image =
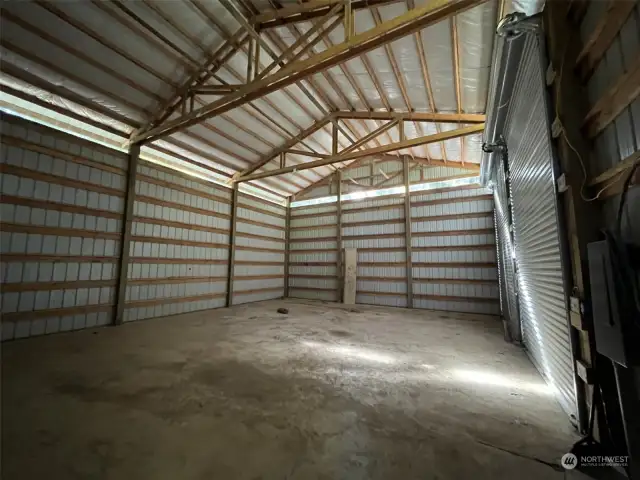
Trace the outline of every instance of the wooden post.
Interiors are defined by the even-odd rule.
[[[344,277],[343,268],[342,227],[342,213],[341,204],[342,182],[342,170],[335,171],[337,195],[336,209],[337,229],[336,243],[337,245],[337,265],[338,287],[338,293],[337,297],[338,302],[343,302]]]
[[[246,83],[248,84],[252,82],[253,76],[254,59],[253,58],[254,47],[256,42],[253,38],[250,38],[249,41],[247,53],[247,66]]]
[[[413,308],[413,294],[412,249],[411,204],[411,200],[409,188],[410,184],[409,177],[409,159],[408,155],[403,155],[403,171],[405,190],[405,201],[404,205],[405,209],[405,232],[406,254],[406,270],[407,292],[407,308]]]
[[[581,131],[582,122],[587,112],[586,92],[572,67],[581,49],[580,32],[570,21],[567,14],[570,2],[548,2],[544,8],[545,33],[550,62],[557,75],[550,89],[552,100],[563,126],[564,133],[558,137],[556,144],[559,163],[568,189],[560,196],[561,213],[566,227],[566,233],[571,272],[569,290],[581,302],[590,297],[587,250],[587,243],[598,239],[600,213],[596,202],[586,202],[581,198],[582,182],[582,172],[579,160],[574,151],[574,147],[580,154],[589,173],[589,164],[590,148]],[[592,319],[588,317],[590,309],[585,309],[585,317],[581,325],[571,324],[572,344],[577,345],[579,351],[574,352],[575,358],[592,368],[592,355],[595,350]],[[577,383],[578,411],[578,422],[581,429],[585,429],[588,421],[588,411],[592,388],[578,378]],[[566,137],[571,142],[572,146],[567,142]]]
[[[121,325],[124,321],[124,314],[130,252],[130,246],[131,232],[134,210],[136,179],[140,150],[140,144],[131,144],[129,151],[129,157],[127,175],[127,184],[125,194],[125,202],[119,260],[118,277],[113,323],[115,325]]]
[[[284,270],[284,298],[289,298],[289,273],[290,251],[290,238],[291,216],[291,197],[288,197],[286,201],[286,209],[285,232],[285,247]]]
[[[229,307],[233,305],[234,270],[234,269],[236,234],[237,214],[239,183],[236,182],[233,187],[231,207],[230,230],[229,236],[228,257],[227,289],[226,306]]]

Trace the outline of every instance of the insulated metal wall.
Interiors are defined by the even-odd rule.
[[[1,227],[2,340],[106,325],[112,321],[124,198],[127,158],[123,154],[43,126],[1,113],[2,135],[1,155],[2,191]]]
[[[499,314],[499,296],[497,280],[495,238],[493,223],[493,200],[488,190],[477,187],[459,187],[411,193],[413,308],[492,314]],[[407,253],[405,226],[405,200],[403,195],[391,195],[376,198],[344,201],[341,208],[342,244],[344,248],[356,248],[358,252],[357,284],[356,303],[404,307],[408,307],[407,276]],[[334,301],[338,299],[336,203],[315,206],[293,207],[292,212],[290,255],[290,296]]]
[[[563,407],[570,415],[576,415],[575,381],[569,331],[567,294],[564,281],[560,242],[554,167],[545,95],[544,74],[538,38],[531,34],[527,39],[517,75],[504,130],[508,151],[510,175],[510,193],[512,204],[514,235],[519,287],[518,289],[524,344],[535,366],[554,388]]]
[[[284,297],[284,267],[286,211],[284,207],[260,200],[245,194],[239,194],[237,212],[233,288],[233,305]]]
[[[342,235],[344,248],[357,248],[357,280],[356,303],[402,307],[407,307],[407,271],[404,216],[404,197],[395,196],[364,200],[343,201],[342,212]]]
[[[511,228],[511,215],[505,171],[504,158],[500,156],[496,164],[494,197],[495,209],[496,235],[498,240],[497,249],[499,256],[499,264],[502,311],[511,339],[515,341],[521,341],[521,329],[518,309],[517,286]]]
[[[230,220],[230,195],[229,190],[141,160],[138,166],[131,237],[124,321],[131,321],[225,306],[225,298]]]
[[[332,301],[337,301],[339,288],[337,271],[337,221],[336,202],[325,205],[306,207],[295,207],[291,209],[289,264],[289,296],[296,298],[305,298]]]
[[[499,295],[492,196],[486,188],[471,187],[412,194],[411,203],[414,308],[489,314],[499,314]]]

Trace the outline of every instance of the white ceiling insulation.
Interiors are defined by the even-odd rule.
[[[3,101],[26,110],[30,104],[90,123],[124,139],[149,120],[176,91],[241,25],[217,0],[176,0],[169,2],[146,0],[133,2],[96,0],[80,2],[4,1],[1,19],[1,36]],[[206,173],[222,182],[256,162],[334,110],[484,113],[494,35],[500,3],[494,0],[333,68],[149,145],[169,166]],[[267,199],[289,196],[319,181],[344,164],[337,164],[250,182]],[[474,135],[411,149],[405,152],[423,158],[472,163],[480,163],[481,135]],[[407,0],[355,13],[356,32],[362,32],[427,2],[423,0]],[[309,21],[266,30],[261,37],[279,55],[313,24]],[[233,56],[216,74],[210,85],[244,83],[248,60],[244,49]],[[384,124],[381,120],[341,120],[340,142],[343,148]],[[324,154],[331,154],[331,123],[292,148]],[[455,124],[404,122],[407,139],[457,128]],[[241,0],[246,16],[276,8],[269,0]],[[313,49],[317,53],[345,39],[341,24]],[[531,14],[541,8],[541,1],[517,1],[504,5],[505,13],[517,8]],[[460,99],[458,103],[454,78],[454,24],[459,55]],[[375,147],[399,140],[394,128],[365,146]],[[287,155],[288,164],[304,163],[316,158],[298,155]],[[263,49],[259,60],[263,69],[273,61]],[[197,96],[195,108],[217,97]],[[279,168],[277,158],[257,172]]]

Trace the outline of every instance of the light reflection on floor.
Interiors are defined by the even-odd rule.
[[[478,370],[458,368],[444,368],[431,364],[423,363],[418,366],[430,373],[423,375],[424,380],[446,383],[450,382],[482,386],[490,390],[494,387],[507,390],[514,390],[543,395],[551,395],[554,388],[543,381],[535,382],[524,380],[493,372]],[[378,352],[374,349],[336,343],[320,342],[304,340],[300,342],[314,354],[323,356],[336,357],[344,360],[358,363],[363,360],[366,362],[394,367],[392,377],[403,376],[410,377],[414,380],[419,380],[415,374],[416,362],[412,359],[395,357],[387,353]],[[407,370],[404,376],[402,369]]]

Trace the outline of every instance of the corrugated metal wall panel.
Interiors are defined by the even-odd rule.
[[[486,314],[499,314],[499,297],[493,213],[493,199],[484,188],[464,188],[462,189],[413,195],[411,199],[412,223],[412,252],[414,307]]]
[[[345,248],[354,247],[358,248],[358,256],[356,296],[356,303],[403,307],[407,306],[406,265],[406,257],[404,227],[404,200],[383,198],[354,203],[343,212],[343,243]],[[399,235],[394,238],[379,238],[378,235]],[[384,281],[393,277],[397,277],[395,281]],[[362,236],[367,238],[357,238]]]
[[[535,366],[554,388],[561,404],[567,413],[577,418],[574,369],[569,334],[568,303],[563,274],[563,266],[560,243],[554,167],[545,96],[544,74],[537,36],[528,36],[520,64],[505,126],[505,136],[509,153],[510,193],[512,201],[513,223],[519,286],[520,311],[524,344]]]
[[[233,305],[283,297],[284,293],[285,234],[286,210],[276,205],[267,204],[247,195],[240,194],[238,198],[237,219],[236,225],[237,231],[237,238],[234,263],[233,296]]]
[[[230,195],[228,190],[187,177],[146,162],[141,162],[138,167],[130,249],[129,279],[126,291],[124,321],[131,321],[225,306],[225,298],[230,220]]]
[[[338,291],[337,262],[338,258],[337,241],[337,214],[336,203],[318,207],[304,207],[292,208],[291,213],[290,249],[289,264],[289,296],[295,298],[302,298],[334,301],[338,300]]]
[[[413,305],[419,309],[431,304],[448,310],[498,314],[499,308],[492,196],[486,188],[464,188],[411,195],[411,209],[413,217],[412,251],[414,291],[421,299]],[[404,224],[404,198],[396,196],[342,202],[342,230],[343,248],[358,248],[357,287],[356,303],[407,307],[407,269]],[[293,208],[292,223],[298,227],[291,232],[290,267],[293,295],[327,300],[337,298],[331,291],[337,284],[336,270],[337,248],[334,228],[325,227],[327,219],[335,220],[335,203],[332,207],[324,206],[316,218],[311,207]],[[436,286],[426,290],[426,283]]]
[[[1,190],[2,194],[1,218],[2,302],[2,340],[108,325],[112,321],[124,197],[125,178],[127,161],[123,154],[21,119],[2,114]]]

